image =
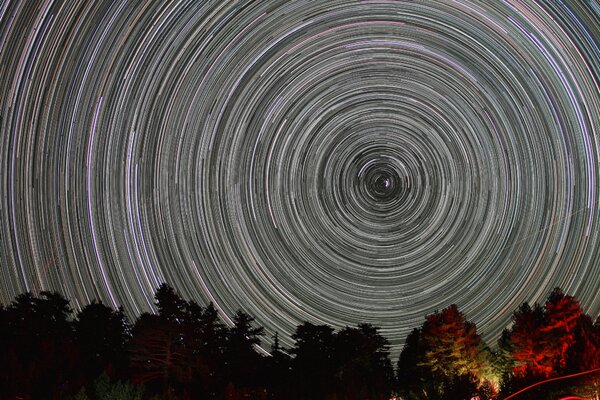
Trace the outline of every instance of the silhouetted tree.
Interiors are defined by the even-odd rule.
[[[507,328],[505,328],[497,342],[497,349],[495,363],[497,375],[501,377],[501,383],[502,393],[511,393],[512,389],[511,385],[512,381],[513,368],[515,364],[512,354],[511,337],[511,331]]]
[[[232,383],[237,393],[241,391],[245,392],[259,389],[262,383],[262,358],[253,347],[261,343],[259,336],[263,334],[263,328],[254,326],[254,318],[240,310],[235,315],[233,319],[234,325],[228,330],[225,351],[225,360],[230,382]]]
[[[378,329],[369,324],[360,324],[355,328],[346,327],[335,335],[333,358],[336,364],[337,398],[351,400],[366,399],[388,399],[391,392],[393,381],[393,371],[389,358],[389,341],[379,334]]]
[[[2,363],[0,393],[5,398],[11,398],[58,399],[74,390],[77,383],[75,378],[79,352],[74,339],[72,325],[69,319],[71,312],[68,300],[58,293],[48,292],[41,292],[39,298],[27,293],[17,296],[3,313],[4,323],[2,327],[2,337],[5,339],[3,353],[4,358]]]
[[[269,357],[264,357],[257,351],[263,331],[248,314],[238,311],[231,329],[224,326],[213,303],[204,308],[193,301],[184,301],[169,285],[160,285],[155,294],[157,314],[142,313],[130,331],[122,309],[116,310],[97,302],[87,305],[71,320],[72,311],[67,300],[57,293],[43,292],[37,297],[29,293],[19,295],[8,307],[0,306],[0,399],[104,399],[141,400],[144,382],[146,398],[181,399],[288,399],[335,400],[384,399],[390,394],[392,374],[389,358],[389,344],[374,325],[366,324],[345,328],[336,333],[331,326],[305,323],[298,326],[293,336],[296,345],[288,351],[282,348],[276,333]],[[483,400],[495,399],[497,387],[490,381],[492,366],[503,375],[502,394],[509,395],[524,386],[548,377],[600,368],[600,318],[595,321],[583,313],[576,299],[555,288],[543,306],[524,304],[514,312],[512,325],[503,331],[496,352],[485,346],[474,325],[453,305],[425,317],[424,324],[408,335],[398,361],[397,385],[401,398],[429,400],[460,400],[476,396]],[[587,398],[599,389],[598,374],[583,376],[566,387],[562,381],[545,384],[519,397],[524,400],[577,394]],[[131,382],[119,380],[131,375]]]
[[[288,353],[280,344],[278,333],[273,336],[273,343],[270,350],[271,357],[266,360],[265,373],[267,377],[266,385],[269,393],[269,398],[276,399],[289,398],[291,395],[290,389],[291,381],[291,358]]]
[[[436,393],[436,385],[431,371],[423,366],[423,360],[425,353],[425,348],[421,336],[421,329],[415,327],[407,337],[403,348],[400,354],[397,369],[398,392],[405,398],[412,399],[428,399],[428,393]]]
[[[130,328],[122,308],[116,311],[100,302],[94,301],[79,312],[74,322],[77,341],[81,352],[81,367],[85,377],[85,381],[90,382],[104,372],[110,377],[122,379],[126,377],[127,365],[127,346],[130,332]]]
[[[155,294],[156,306],[158,310],[158,315],[164,323],[168,323],[177,326],[182,326],[187,316],[187,302],[178,295],[173,288],[165,283],[163,283],[158,288]]]
[[[0,398],[4,398],[9,396],[9,375],[7,371],[9,367],[10,361],[9,355],[13,340],[12,336],[14,327],[10,326],[10,321],[8,313],[4,305],[0,304],[0,360],[3,360],[0,363]]]
[[[171,287],[164,284],[158,288],[155,297],[159,314],[155,315],[146,313],[141,315],[134,325],[130,347],[130,365],[132,370],[134,382],[146,384],[151,389],[168,398],[175,398],[191,380],[192,376],[190,361],[190,354],[184,343],[185,322],[187,318],[186,303],[174,291]]]
[[[190,361],[193,379],[192,392],[196,397],[213,399],[222,398],[226,382],[224,370],[225,361],[224,356],[227,330],[225,325],[220,320],[217,311],[211,302],[205,309],[191,300],[187,305],[189,315],[184,336],[184,341]]]
[[[334,391],[335,378],[334,339],[333,328],[326,325],[315,325],[308,322],[305,322],[296,328],[296,331],[292,337],[295,341],[295,346],[291,351],[295,356],[292,362],[292,368],[294,380],[294,386],[295,392],[300,399],[323,399]]]

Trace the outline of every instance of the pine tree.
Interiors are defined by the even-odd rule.
[[[336,369],[337,391],[341,398],[352,399],[378,399],[389,398],[393,379],[393,371],[389,358],[389,342],[379,333],[377,328],[369,324],[360,324],[355,328],[347,327],[338,332],[335,337],[334,359],[336,363]]]
[[[159,311],[158,315],[144,313],[140,316],[134,325],[130,347],[130,363],[135,383],[147,383],[167,397],[173,396],[182,385],[191,382],[192,374],[189,349],[184,343],[186,323],[189,319],[185,301],[180,298],[169,286],[162,284],[155,294],[156,304]]]
[[[291,359],[290,357],[280,343],[277,331],[273,336],[273,342],[270,351],[271,357],[267,360],[266,367],[267,380],[266,385],[269,392],[269,398],[276,399],[280,399],[289,397]]]
[[[111,377],[118,376],[123,377],[127,366],[126,355],[126,348],[129,338],[130,329],[122,308],[116,311],[100,302],[93,301],[79,312],[74,323],[77,340],[81,353],[81,361],[87,380],[91,380],[105,372]]]
[[[259,336],[263,334],[264,328],[254,326],[254,318],[239,310],[233,318],[234,325],[228,330],[227,335],[225,354],[225,359],[229,374],[229,378],[236,388],[250,388],[258,386],[260,377],[259,368],[261,368],[261,356],[255,351],[254,346],[259,345],[261,341]]]
[[[296,341],[292,353],[296,356],[292,361],[292,367],[294,383],[294,389],[300,399],[318,399],[325,398],[333,391],[334,387],[335,366],[334,359],[334,331],[332,327],[325,325],[315,325],[309,322],[305,322],[298,326],[292,338]],[[308,386],[306,382],[312,383]]]

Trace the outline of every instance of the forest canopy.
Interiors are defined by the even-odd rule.
[[[15,399],[309,399],[353,400],[364,399],[500,399],[538,382],[551,381],[521,393],[517,399],[536,399],[552,395],[592,395],[600,386],[600,319],[595,321],[583,312],[577,300],[557,288],[552,291],[543,305],[524,303],[514,311],[510,325],[493,348],[484,343],[474,323],[468,320],[455,304],[426,316],[423,323],[408,335],[394,370],[390,357],[390,344],[375,325],[361,324],[336,331],[330,326],[304,322],[295,328],[293,348],[283,348],[276,333],[267,355],[256,350],[264,338],[264,331],[251,316],[241,310],[234,316],[232,325],[225,325],[213,304],[200,305],[191,300],[183,300],[171,286],[162,284],[155,293],[156,313],[144,313],[130,323],[121,308],[116,310],[96,300],[75,313],[67,299],[57,292],[22,293],[0,311],[0,398]],[[552,378],[582,376],[554,385]]]

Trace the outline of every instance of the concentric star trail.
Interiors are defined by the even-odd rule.
[[[305,320],[341,327],[366,321],[380,327],[396,348],[426,314],[456,302],[491,342],[509,322],[512,311],[523,301],[542,301],[556,285],[578,298],[591,316],[600,314],[600,215],[598,211],[600,159],[600,10],[597,0],[411,1],[99,1],[6,1],[0,5],[0,300],[6,303],[21,291],[58,290],[80,306],[96,298],[124,307],[132,317],[152,307],[154,289],[165,280],[185,297],[215,304],[226,319],[241,307],[289,346],[296,325]]]

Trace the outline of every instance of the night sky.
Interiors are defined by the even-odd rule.
[[[130,317],[153,308],[153,292],[162,281],[170,284],[185,298],[214,303],[226,321],[241,307],[287,346],[295,326],[304,320],[340,327],[366,322],[379,326],[397,351],[409,331],[422,323],[424,315],[456,302],[492,345],[509,322],[512,311],[524,301],[543,301],[555,285],[580,299],[583,310],[594,318],[600,313],[600,6],[597,0],[275,1],[39,1],[0,2],[0,301],[5,304],[21,291],[58,290],[78,309],[96,297],[113,306],[123,305]]]

